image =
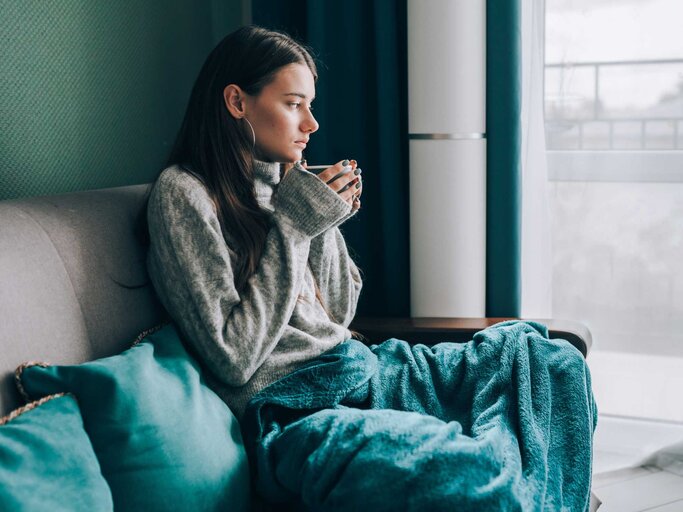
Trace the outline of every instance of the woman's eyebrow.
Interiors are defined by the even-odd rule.
[[[295,96],[299,97],[303,99],[307,99],[307,97],[305,94],[296,92],[289,92],[291,93],[286,93],[282,95],[285,96]],[[311,100],[311,103],[315,98],[314,96]]]

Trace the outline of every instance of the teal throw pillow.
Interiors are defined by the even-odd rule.
[[[91,443],[84,429],[81,414],[77,403],[73,396],[61,394],[46,397],[14,411],[9,416],[0,419],[0,510],[15,512],[45,510],[53,512],[81,510],[96,511],[113,511],[112,495],[102,474]]]
[[[173,324],[167,324],[122,354],[74,366],[28,366],[19,375],[20,386],[29,397],[37,397],[57,392],[71,392],[77,397],[82,413],[85,427],[112,493],[115,507],[126,512],[249,510],[249,480],[247,460],[237,420],[227,406],[205,383],[197,363],[186,351]]]

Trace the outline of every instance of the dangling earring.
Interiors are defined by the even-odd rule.
[[[255,147],[256,140],[255,133],[253,127],[249,121],[246,117],[242,117],[241,119],[243,119],[248,125],[251,131],[253,140],[252,151]]]

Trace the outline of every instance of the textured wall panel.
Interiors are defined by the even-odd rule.
[[[2,199],[141,183],[152,180],[160,170],[180,123],[192,84],[204,59],[216,41],[238,25],[241,0],[175,0],[135,2],[131,1],[77,0],[44,1],[0,0],[0,189]],[[236,16],[227,15],[233,5]]]

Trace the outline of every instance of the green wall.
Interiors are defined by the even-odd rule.
[[[243,23],[243,0],[166,0],[162,1],[50,0],[0,0],[0,189],[0,199],[23,197],[149,182],[157,175],[174,139],[194,80],[204,59],[217,41]]]

